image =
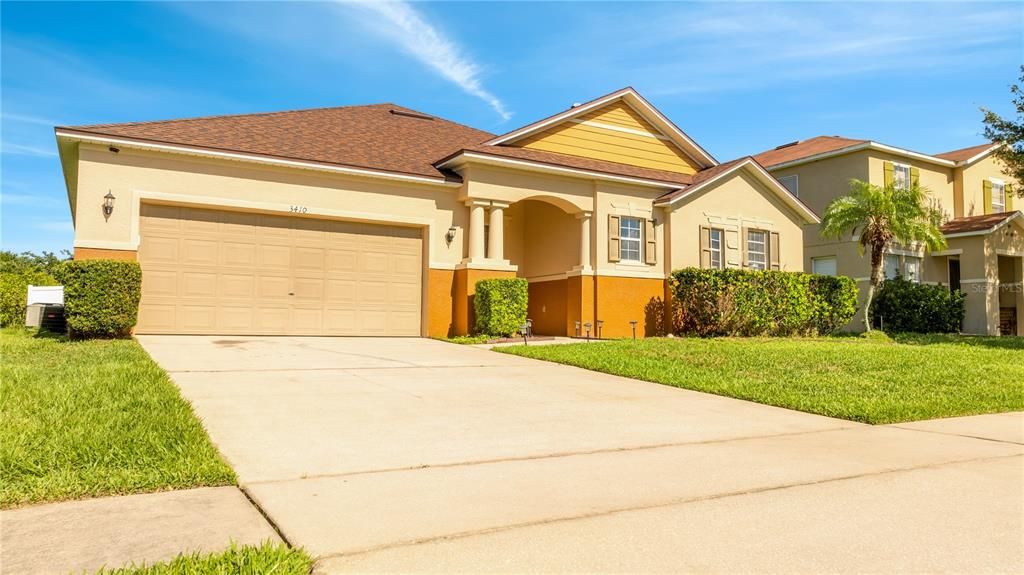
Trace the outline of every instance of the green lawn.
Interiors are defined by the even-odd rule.
[[[165,374],[134,340],[99,340],[68,343],[64,338],[36,336],[30,331],[7,329],[0,336],[0,507],[87,497],[195,487],[233,484],[236,478],[209,439],[191,409]]]
[[[622,340],[585,344],[495,348],[495,351],[572,365],[588,369],[834,417],[876,424],[996,412],[1024,410],[1024,338],[1001,338],[942,336],[898,336],[893,340],[878,336],[801,339],[767,338],[740,339],[654,338],[634,341]]]
[[[170,561],[146,566],[132,566],[116,569],[101,570],[98,574],[107,575],[308,575],[312,566],[312,559],[301,549],[291,549],[282,544],[267,543],[263,545],[247,547],[235,546],[223,553],[204,555],[197,554],[181,555]]]

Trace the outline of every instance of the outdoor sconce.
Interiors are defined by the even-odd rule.
[[[637,320],[630,320],[629,323],[631,326],[632,330],[632,334],[633,340],[636,340],[636,330],[638,322]]]
[[[108,219],[111,215],[114,209],[115,197],[109,189],[108,192],[104,197],[103,208],[103,212],[105,219]]]
[[[445,238],[447,244],[450,245],[454,240],[457,231],[455,227],[453,226],[446,231]]]

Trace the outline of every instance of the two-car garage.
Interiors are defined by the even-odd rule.
[[[138,256],[143,272],[142,298],[136,334],[158,334],[417,336],[421,335],[421,313],[423,262],[422,228],[383,225],[283,215],[229,211],[144,203],[141,207]]]

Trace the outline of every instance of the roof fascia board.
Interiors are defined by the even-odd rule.
[[[872,149],[914,158],[948,167],[957,167],[957,163],[952,161],[882,144],[873,141],[869,141],[834,150],[820,153],[773,165],[767,168],[771,171],[782,169],[859,151],[866,149]]]
[[[149,150],[258,163],[354,175],[452,187],[459,187],[462,183],[447,181],[440,177],[436,178],[361,168],[355,168],[309,161],[284,159],[265,155],[238,152],[228,152],[184,145],[156,143],[116,137],[88,134],[57,128],[56,133],[58,140],[62,138],[69,140],[97,143]]]
[[[625,88],[585,104],[571,108],[548,118],[523,127],[487,141],[482,145],[499,145],[509,143],[538,132],[550,126],[621,99],[654,124],[671,141],[693,160],[704,167],[711,167],[719,164],[716,160],[645,99],[632,88]]]
[[[814,212],[795,196],[754,160],[748,159],[703,182],[689,187],[682,193],[668,201],[655,202],[655,206],[669,206],[727,177],[742,168],[750,167],[761,182],[774,191],[793,209],[798,213],[804,216],[807,223],[820,223],[820,219]]]
[[[520,167],[542,172],[566,175],[634,184],[663,189],[675,190],[687,187],[683,184],[657,181],[625,176],[618,176],[601,172],[571,168],[527,160],[506,158],[477,152],[463,152],[455,155],[438,164],[437,168],[453,167],[468,160],[474,160],[487,164]]]

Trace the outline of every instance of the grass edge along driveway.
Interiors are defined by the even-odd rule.
[[[71,342],[62,337],[39,334],[23,329],[4,329],[0,337],[0,508],[81,498],[235,484],[237,478],[211,442],[189,404],[161,368],[157,366],[136,341],[128,339]]]
[[[909,336],[883,337],[765,338],[656,338],[561,345],[502,347],[494,351],[571,365],[596,371],[864,423],[883,424],[936,418],[1024,410],[1024,338]]]
[[[267,543],[257,546],[241,546],[233,545],[227,550],[220,553],[204,554],[197,553],[180,555],[169,561],[147,565],[131,565],[119,568],[99,570],[98,575],[153,575],[246,574],[305,575],[311,572],[312,560],[304,550],[289,548],[286,544]]]

